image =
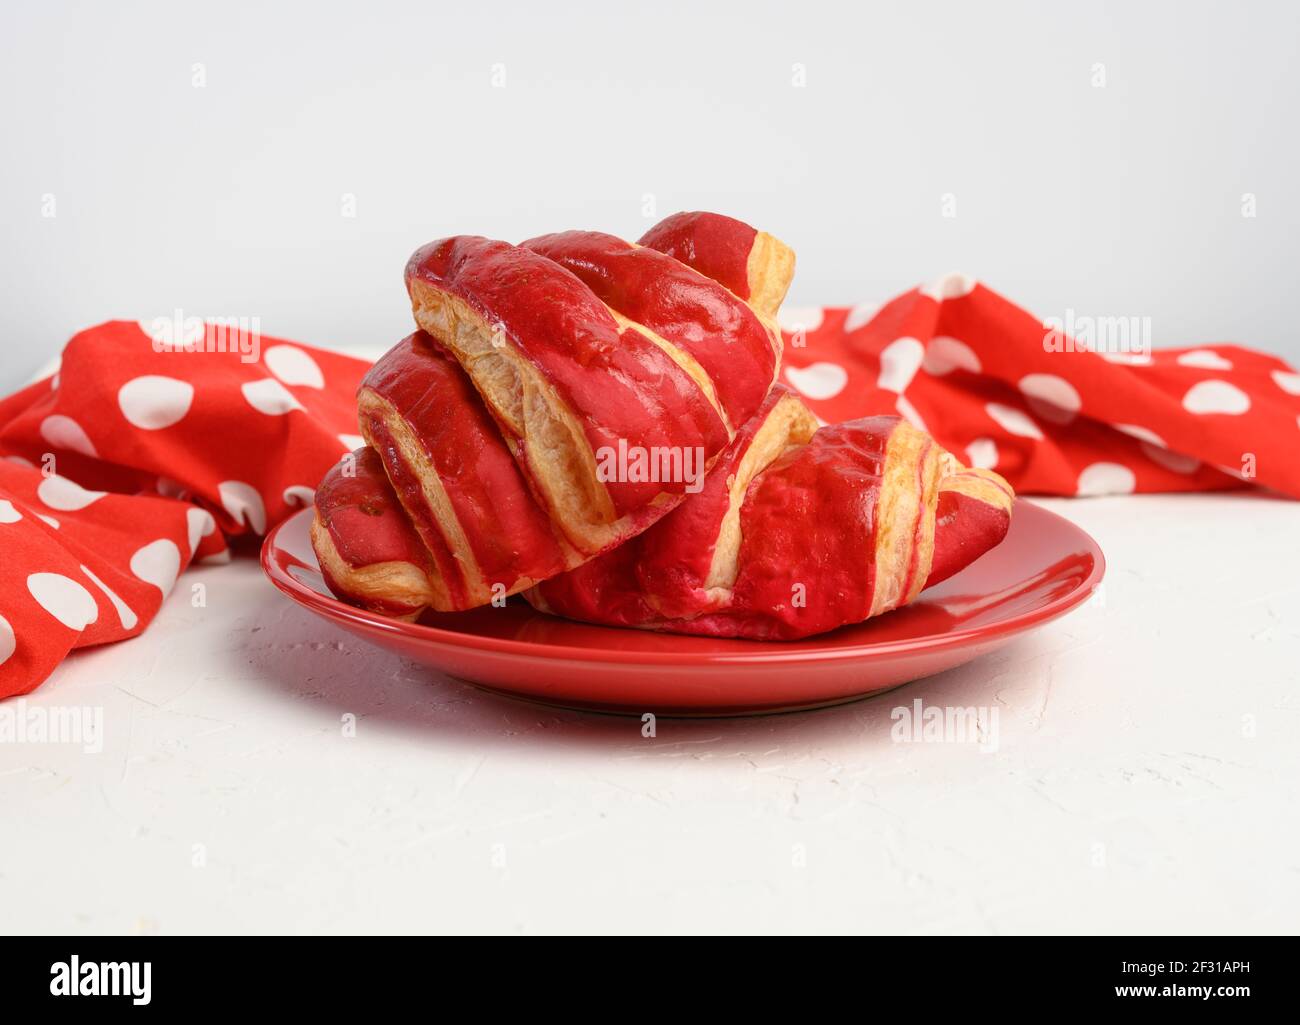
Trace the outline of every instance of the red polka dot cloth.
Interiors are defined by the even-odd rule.
[[[84,331],[68,342],[58,374],[0,401],[0,550],[5,578],[0,590],[0,697],[25,693],[40,684],[73,649],[132,637],[145,629],[187,564],[229,560],[229,539],[257,535],[310,502],[316,483],[343,453],[358,447],[354,395],[367,364],[340,354],[266,337],[236,337],[222,324],[113,321]],[[1118,352],[1087,324],[1047,325],[971,279],[955,274],[877,307],[784,310],[787,349],[782,376],[825,422],[896,411],[976,466],[995,468],[1021,492],[1062,495],[1204,490],[1259,486],[1300,498],[1300,375],[1275,358],[1230,345],[1143,353],[1130,335]]]
[[[897,412],[974,466],[995,469],[1020,492],[1069,496],[1209,490],[1258,486],[1300,498],[1300,376],[1278,358],[1231,345],[1152,351],[1144,347],[1142,324],[1091,320],[1045,323],[965,275],[952,274],[880,306],[781,311],[787,342],[782,374],[820,418],[832,423],[869,413]]]
[[[342,454],[363,444],[356,423],[355,391],[368,364],[339,354],[198,322],[191,327],[113,321],[79,333],[66,346],[58,373],[0,402],[0,678],[0,697],[24,693],[37,686],[72,649],[130,638],[144,630],[188,563],[229,561],[228,537],[259,534],[311,501],[317,482]]]

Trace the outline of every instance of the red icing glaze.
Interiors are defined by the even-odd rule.
[[[318,487],[315,498],[317,512],[328,531],[340,556],[349,566],[358,567],[389,561],[406,561],[422,567],[427,565],[425,549],[404,513],[389,483],[377,454],[369,448],[361,448],[342,460],[329,471]],[[349,477],[344,471],[350,459],[354,460],[355,474]]]
[[[574,618],[624,625],[638,625],[661,619],[684,619],[700,615],[713,605],[705,589],[721,524],[729,508],[731,480],[759,430],[780,400],[791,393],[782,385],[775,386],[757,415],[747,421],[707,475],[702,489],[685,500],[650,529],[579,568],[548,581],[539,589],[543,599]]]
[[[732,480],[756,435],[779,402],[791,393],[783,385],[776,385],[757,414],[746,422],[707,476],[702,490],[685,501],[656,527],[648,531],[638,539],[642,552],[638,576],[640,587],[652,596],[662,618],[688,618],[704,612],[712,603],[705,589],[722,521],[730,506],[730,488]]]
[[[1010,527],[1010,512],[959,492],[941,490],[937,507],[934,555],[927,585],[932,585],[950,577],[1003,540]]]
[[[754,415],[772,385],[777,361],[768,332],[751,308],[720,283],[654,248],[636,247],[614,236],[596,232],[571,231],[538,237],[522,244],[573,273],[605,304],[685,351],[695,359],[712,380],[719,402],[732,425],[742,425]]]
[[[427,572],[429,562],[426,550],[400,505],[388,481],[379,458],[371,448],[361,448],[351,454],[354,472],[350,477],[344,472],[349,456],[332,468],[319,485],[315,497],[316,510],[343,562],[355,569],[387,562],[408,562]],[[399,602],[355,595],[322,564],[322,575],[333,593],[346,600],[356,600],[372,609],[393,615],[406,615],[419,609]]]
[[[634,627],[656,620],[656,613],[647,603],[637,583],[637,569],[640,559],[639,537],[633,539],[578,567],[544,582],[534,589],[548,603],[554,600],[558,606],[554,611],[567,617],[609,625]]]
[[[630,446],[684,450],[701,448],[709,461],[728,443],[726,429],[693,380],[662,349],[635,331],[621,331],[609,311],[576,276],[530,250],[474,236],[459,236],[428,244],[411,256],[406,273],[408,285],[418,280],[461,299],[490,324],[501,326],[509,342],[539,370],[577,417],[594,451],[607,446],[615,451],[621,438]],[[610,481],[605,484],[619,516],[640,508],[660,493],[682,494],[685,482]]]
[[[750,298],[748,260],[758,231],[745,223],[726,216],[707,212],[681,212],[664,219],[643,235],[640,244],[668,255],[722,284],[743,300]]]
[[[361,385],[386,399],[403,418],[433,464],[488,588],[499,583],[510,589],[518,577],[540,579],[564,570],[564,555],[551,530],[549,516],[541,509],[480,397],[455,359],[424,332],[417,331],[394,347],[371,370]],[[434,520],[416,480],[402,487],[406,506],[425,509],[421,519]],[[388,452],[385,459],[396,458],[395,452]]]
[[[706,632],[722,635],[738,631],[743,622],[745,635],[763,638],[806,636],[865,619],[869,615],[875,579],[876,508],[889,437],[899,420],[895,417],[875,417],[819,429],[811,442],[782,456],[754,481],[747,493],[741,514],[742,534],[738,576],[733,591],[734,612]]]
[[[543,600],[558,614],[611,625],[649,625],[672,632],[772,640],[801,638],[868,618],[875,586],[876,513],[889,438],[900,422],[896,416],[880,416],[819,429],[809,444],[790,449],[757,476],[747,489],[741,511],[741,540],[736,581],[729,606],[711,611],[704,587],[726,502],[724,480],[737,466],[760,421],[758,417],[718,460],[703,489],[638,538],[574,571],[545,582],[538,589]],[[925,584],[934,584],[958,571],[1003,540],[1009,525],[1008,512],[957,492],[940,490],[938,497],[934,559]],[[764,407],[763,417],[780,397],[777,392]],[[918,571],[914,543],[910,575]]]

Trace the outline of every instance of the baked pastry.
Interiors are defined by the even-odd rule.
[[[396,497],[376,452],[366,446],[348,455],[332,468],[317,488],[311,538],[323,578],[335,595],[357,606],[400,619],[414,620],[424,608],[450,603],[439,576],[432,572],[431,556]]]
[[[671,216],[634,244],[596,232],[569,232],[535,238],[518,246],[465,235],[429,244],[412,256],[405,278],[419,329],[396,346],[368,373],[358,393],[359,423],[368,446],[346,457],[319,485],[312,538],[326,581],[346,601],[395,617],[468,609],[521,592],[538,608],[597,623],[722,636],[785,640],[822,632],[896,608],[1000,542],[1008,527],[1013,494],[1000,476],[967,467],[898,417],[877,417],[823,428],[791,391],[775,384],[782,344],[774,316],[793,275],[793,255],[780,241],[728,217],[694,212]]]
[[[717,462],[704,488],[643,534],[607,554],[528,590],[525,597],[538,609],[589,622],[696,634],[771,640],[800,638],[861,621],[908,603],[925,587],[951,575],[1003,540],[1009,525],[1014,492],[992,471],[965,467],[924,433],[897,417],[879,416],[821,428],[795,396],[780,386]]]
[[[794,253],[778,239],[735,219],[710,212],[682,212],[667,217],[646,232],[639,241],[640,245],[651,248],[670,256],[723,285],[771,322],[782,304],[794,273]]]
[[[361,432],[377,459],[349,457],[321,483],[312,538],[331,588],[343,599],[407,618],[426,606],[440,611],[468,609],[513,594],[617,545],[663,516],[704,481],[705,471],[764,402],[779,369],[781,340],[772,314],[789,285],[794,256],[780,241],[729,218],[691,213],[671,219],[683,226],[707,217],[710,232],[693,246],[691,259],[729,274],[743,249],[747,278],[734,282],[756,305],[672,255],[595,232],[567,232],[515,246],[476,237],[457,237],[423,246],[409,261],[406,280],[419,330],[394,347],[367,375],[357,395]],[[387,542],[369,545],[347,535],[364,528],[371,508]],[[626,472],[628,452],[641,455],[646,473]],[[404,532],[389,520],[393,510],[404,510],[409,522]]]
[[[730,440],[735,428],[756,412],[779,370],[780,336],[760,321],[755,309],[729,289],[670,256],[595,232],[570,232],[515,246],[478,237],[456,237],[425,245],[408,261],[406,279],[416,323],[456,357],[487,405],[539,501],[577,551],[588,557],[615,545],[663,515],[683,495],[686,481],[612,479],[598,472],[598,454],[620,449],[700,454],[707,466]],[[768,292],[784,294],[794,267],[788,249],[773,239],[755,272]],[[760,352],[754,342],[760,331],[767,343]]]

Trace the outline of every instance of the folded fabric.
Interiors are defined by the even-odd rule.
[[[146,627],[190,561],[228,561],[227,538],[264,531],[311,500],[316,484],[341,453],[357,447],[354,393],[368,365],[359,359],[268,338],[235,335],[224,325],[198,323],[176,332],[168,325],[114,321],[78,333],[65,347],[59,372],[0,402],[0,696],[24,693],[37,686],[72,649],[132,637]]]
[[[787,340],[782,374],[820,418],[830,423],[895,410],[974,467],[995,469],[1021,494],[1086,495],[1212,490],[1257,485],[1300,498],[1300,375],[1278,358],[1231,345],[1142,352],[1141,327],[1106,318],[1075,318],[1046,324],[965,275],[954,274],[898,297],[883,306],[782,311]]]
[[[114,322],[79,333],[65,347],[60,372],[0,402],[0,697],[24,693],[36,687],[72,649],[135,636],[148,624],[185,565],[228,558],[227,538],[259,534],[309,502],[316,485],[343,453],[359,447],[355,393],[368,364],[337,353],[270,338],[231,335],[228,325]],[[986,288],[952,275],[933,286],[909,291],[875,312],[859,307],[785,312],[785,379],[825,423],[896,411],[973,466],[994,469],[1020,492],[1063,495],[1206,490],[1257,485],[1300,498],[1300,375],[1276,358],[1234,346],[1155,351],[1146,362],[1122,353],[1093,353]]]

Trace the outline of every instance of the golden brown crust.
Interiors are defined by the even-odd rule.
[[[608,547],[620,538],[622,529],[607,490],[598,478],[596,458],[575,415],[546,383],[535,366],[500,341],[500,329],[489,324],[464,301],[415,279],[409,284],[415,317],[421,328],[444,343],[468,371],[477,389],[506,430],[506,440],[516,458],[524,464],[540,498],[571,543],[580,551],[593,552]]]
[[[928,436],[905,421],[900,421],[889,437],[881,480],[874,555],[875,579],[870,611],[873,616],[897,607],[909,600],[921,589],[928,574],[933,554],[935,497],[940,475],[940,451]]]
[[[766,232],[758,231],[748,258],[747,271],[750,294],[748,302],[758,313],[771,317],[775,316],[787,293],[795,271],[795,255],[793,250],[780,240]]]
[[[358,395],[358,407],[362,433],[371,448],[380,448],[382,443],[376,440],[371,429],[371,417],[375,416],[383,422],[397,448],[397,455],[419,482],[423,500],[434,517],[443,541],[454,556],[467,601],[473,605],[486,604],[492,596],[486,585],[472,548],[453,509],[439,474],[419,440],[412,433],[404,418],[384,399],[368,388],[363,388]],[[409,497],[399,487],[395,493],[417,528],[423,522],[422,509],[412,508]],[[438,611],[448,611],[452,605],[434,606]]]
[[[425,606],[447,608],[447,594],[417,566],[407,562],[382,562],[354,568],[343,561],[321,517],[316,515],[310,529],[311,541],[322,569],[353,602],[365,606],[372,603],[376,610],[406,621],[413,621]],[[405,615],[394,615],[389,608],[393,605],[409,605],[415,610]]]
[[[754,478],[792,446],[806,444],[818,428],[816,418],[796,396],[788,394],[778,402],[750,444],[739,466],[729,482],[729,505],[721,523],[714,549],[712,562],[705,586],[714,600],[723,604],[730,600],[730,591],[738,574],[738,559],[742,540],[740,514],[746,492]]]
[[[991,470],[979,468],[966,467],[949,454],[945,453],[952,462],[944,465],[944,475],[940,482],[940,490],[959,493],[1010,513],[1014,500],[1014,491],[1004,478]]]

